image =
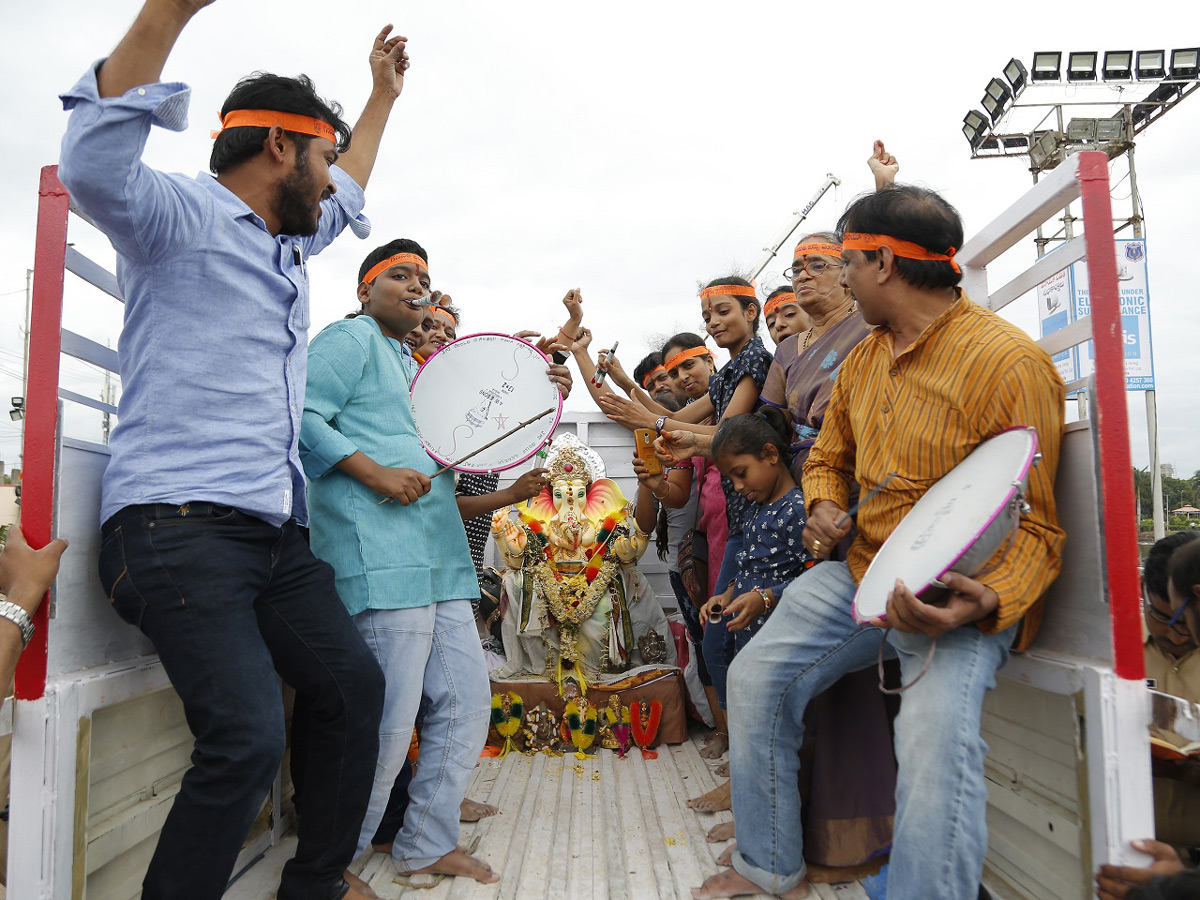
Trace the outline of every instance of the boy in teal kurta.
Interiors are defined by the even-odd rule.
[[[358,851],[364,850],[378,826],[407,751],[423,693],[429,703],[422,725],[420,765],[409,789],[411,803],[391,852],[401,871],[467,874],[487,883],[499,878],[489,867],[457,848],[460,803],[486,737],[490,701],[487,670],[473,618],[471,598],[478,596],[478,585],[450,477],[429,478],[438,467],[420,444],[408,401],[408,388],[418,367],[401,339],[422,320],[423,307],[415,303],[430,291],[426,252],[413,241],[398,240],[372,251],[359,270],[360,315],[328,325],[311,343],[299,453],[308,476],[312,550],[334,567],[339,594],[384,671],[387,682],[376,773],[368,811],[360,832]]]

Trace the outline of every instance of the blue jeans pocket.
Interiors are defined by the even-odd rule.
[[[146,602],[134,586],[130,574],[125,552],[123,527],[118,526],[103,537],[99,557],[99,576],[102,585],[114,610],[127,622],[140,628],[146,609]]]

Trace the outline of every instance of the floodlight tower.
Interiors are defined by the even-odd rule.
[[[1016,57],[1004,67],[1003,76],[989,81],[980,102],[984,112],[969,110],[961,128],[970,146],[972,159],[1027,157],[1035,184],[1042,173],[1058,166],[1068,155],[1087,149],[1105,150],[1110,159],[1127,161],[1131,209],[1128,217],[1114,220],[1114,235],[1129,229],[1135,241],[1145,239],[1134,157],[1135,139],[1152,124],[1200,88],[1200,46],[1170,51],[1160,50],[1120,50],[1101,53],[1094,51],[1068,52],[1064,69],[1062,51],[1035,52],[1030,70]],[[1157,540],[1166,534],[1159,460],[1155,390],[1151,376],[1145,391],[1152,485],[1154,534]],[[1064,210],[1061,229],[1047,236],[1039,225],[1035,241],[1039,257],[1074,238],[1074,218],[1069,204]],[[1078,90],[1092,86],[1105,88],[1117,95],[1115,99],[1096,91]],[[1082,390],[1084,378],[1069,383],[1068,389]],[[1044,99],[1031,103],[1034,92]]]

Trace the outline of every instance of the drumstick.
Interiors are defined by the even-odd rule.
[[[491,447],[514,434],[521,429],[538,420],[554,412],[556,408],[552,407],[520,423],[512,429],[454,462],[442,468],[429,477],[432,479],[460,465],[479,453]]]
[[[835,528],[840,529],[861,507],[866,502],[879,493],[896,474],[893,472],[887,475],[884,480],[865,495],[861,497],[859,501],[836,522]]]

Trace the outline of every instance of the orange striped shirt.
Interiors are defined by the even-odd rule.
[[[1033,510],[1023,517],[1015,543],[1002,558],[989,561],[997,567],[982,580],[1000,596],[997,613],[977,624],[991,634],[1024,620],[1014,648],[1022,649],[1032,638],[1042,617],[1042,596],[1059,572],[1064,532],[1058,527],[1053,489],[1064,425],[1065,388],[1048,355],[1022,331],[962,295],[899,356],[893,357],[891,332],[877,327],[845,358],[818,438],[803,469],[803,489],[809,508],[819,500],[831,500],[846,510],[852,481],[858,481],[864,495],[894,472],[887,486],[864,504],[857,514],[858,534],[849,551],[848,565],[855,582],[859,582],[879,548],[924,492],[984,440],[1014,426],[1035,426],[1043,462],[1030,470],[1026,499]]]

